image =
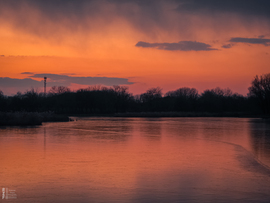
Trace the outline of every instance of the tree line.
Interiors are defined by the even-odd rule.
[[[124,86],[103,87],[99,86],[90,87],[73,91],[66,87],[61,86],[57,87],[53,86],[47,94],[39,93],[33,89],[27,91],[23,94],[19,92],[13,96],[5,96],[0,90],[0,112],[14,112],[18,111],[35,112],[39,112],[52,111],[59,114],[109,114],[131,112],[208,112],[212,113],[233,112],[240,112],[255,115],[263,114],[270,115],[270,74],[265,75],[256,76],[249,88],[249,94],[246,96],[234,93],[229,89],[222,89],[218,87],[213,89],[208,89],[199,94],[195,88],[183,87],[174,91],[170,91],[164,94],[162,93],[162,89],[158,87],[150,89],[140,95],[134,96],[128,92],[128,88]]]

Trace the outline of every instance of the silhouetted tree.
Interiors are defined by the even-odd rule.
[[[229,88],[225,89],[222,89],[219,87],[214,88],[216,89],[206,90],[202,93],[200,99],[199,97],[200,109],[201,111],[214,112],[221,112],[232,111],[232,107],[231,107],[230,103],[234,101],[232,96],[233,94],[231,90]]]
[[[253,97],[252,96],[257,98],[259,102],[261,108],[264,113],[269,115],[270,113],[270,74],[265,74],[260,76],[256,75],[254,79],[251,84],[251,87],[249,87],[249,96]]]
[[[70,88],[62,86],[55,86],[51,87],[51,89],[49,90],[49,94],[60,94],[68,92],[71,92]]]
[[[140,99],[143,103],[153,101],[155,99],[156,99],[162,98],[162,89],[158,87],[156,88],[152,88],[147,90],[146,93],[144,93],[140,95]]]
[[[197,107],[196,106],[197,100],[199,96],[198,91],[194,88],[182,87],[184,88],[180,88],[174,91],[170,91],[165,94],[165,99],[166,99],[168,104],[167,105],[172,107],[171,111],[195,111]]]
[[[142,102],[142,106],[144,111],[159,111],[161,110],[162,102],[162,89],[159,87],[155,87],[157,88],[152,88],[147,90],[146,93],[141,94],[140,97],[140,101]]]
[[[6,100],[4,95],[2,91],[0,89],[0,111],[4,111],[6,108]]]
[[[19,111],[36,111],[40,112],[47,111],[54,111],[55,113],[74,114],[110,114],[120,112],[162,112],[178,111],[207,112],[213,112],[217,113],[230,112],[245,112],[251,115],[258,115],[262,112],[256,104],[257,98],[253,92],[258,93],[250,88],[250,97],[245,97],[238,94],[233,94],[231,90],[218,88],[206,90],[199,96],[197,89],[184,87],[173,91],[167,92],[163,98],[161,88],[151,88],[144,93],[138,96],[134,96],[128,92],[128,88],[124,86],[116,86],[110,87],[94,86],[79,90],[75,92],[66,87],[58,87],[54,86],[46,97],[42,94],[33,89],[27,91],[23,94],[19,92],[13,96],[4,96],[0,90],[0,111],[10,112]],[[263,98],[267,98],[266,92]],[[257,81],[253,83],[257,85]],[[267,90],[266,86],[263,90]]]
[[[40,99],[39,96],[38,91],[33,88],[29,90],[27,90],[24,94],[23,96],[22,94],[22,102],[21,100],[23,108],[26,111],[33,111],[31,112],[38,111],[39,109],[40,104],[39,99]]]
[[[116,103],[116,111],[119,112],[125,112],[127,110],[130,103],[133,99],[132,94],[128,93],[128,87],[124,86],[113,86],[114,89],[113,89],[116,95],[117,100]]]

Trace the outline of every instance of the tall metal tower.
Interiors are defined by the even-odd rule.
[[[47,77],[44,77],[44,96],[46,96],[46,83]]]

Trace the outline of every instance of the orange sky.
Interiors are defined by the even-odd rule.
[[[105,1],[101,3],[86,3],[85,10],[96,8],[96,12],[92,15],[82,12],[80,7],[76,8],[84,14],[78,14],[75,9],[70,11],[66,5],[57,14],[59,7],[52,9],[54,5],[50,3],[45,11],[40,7],[26,1],[18,6],[8,5],[2,6],[0,18],[0,36],[1,40],[0,53],[0,77],[6,77],[20,79],[27,78],[32,75],[20,74],[25,71],[34,74],[48,73],[53,74],[67,75],[73,77],[105,77],[124,78],[134,84],[128,84],[130,91],[135,94],[141,93],[152,87],[163,87],[163,93],[185,86],[197,88],[200,92],[208,88],[214,88],[218,86],[222,88],[230,88],[238,93],[245,94],[250,83],[254,76],[269,73],[270,56],[270,44],[230,43],[229,40],[234,37],[264,39],[270,39],[270,21],[268,16],[259,17],[255,16],[251,17],[241,15],[237,13],[222,12],[209,15],[202,13],[195,14],[174,11],[178,4],[164,1],[154,4],[155,8],[150,9],[150,14],[145,5],[138,5],[131,1],[127,3],[109,3]],[[217,50],[204,51],[165,50],[154,48],[147,48],[134,46],[140,41],[151,43],[176,43],[180,41],[188,41],[204,43]],[[6,94],[16,93],[17,89],[5,86],[0,82],[0,89]],[[81,86],[80,84],[71,84],[70,87],[75,89]],[[231,48],[221,48],[227,44],[232,44]],[[34,87],[42,90],[42,86]],[[154,14],[156,9],[159,14]]]

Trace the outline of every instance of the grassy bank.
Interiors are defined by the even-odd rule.
[[[251,113],[241,112],[222,112],[218,113],[202,112],[131,112],[129,113],[118,113],[113,115],[116,117],[245,117],[250,118],[257,117],[261,117],[260,115],[256,115]]]
[[[0,112],[0,126],[17,126],[36,125],[41,125],[43,121],[44,122],[51,122],[68,121],[70,120],[68,116],[58,115],[51,112],[40,112],[42,113],[34,112],[11,112],[3,113],[5,112]]]

